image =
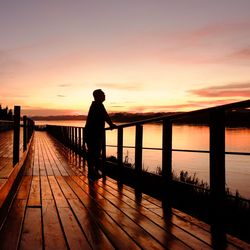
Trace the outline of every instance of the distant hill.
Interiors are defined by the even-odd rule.
[[[112,121],[117,122],[122,122],[122,123],[139,121],[143,120],[148,119],[165,116],[173,114],[177,114],[177,112],[159,112],[153,113],[155,112],[141,113],[135,113],[122,112],[118,113],[111,113],[110,116],[112,120]]]
[[[135,113],[122,112],[118,113],[110,113],[111,120],[115,122],[125,123],[132,122],[159,117],[165,116],[173,114],[178,114],[178,112],[159,112],[153,113],[155,112],[145,113]],[[226,125],[232,127],[250,127],[250,111],[248,108],[243,110],[226,112]],[[209,118],[207,114],[203,114],[201,115],[197,115],[176,120],[174,123],[179,124],[184,124],[203,125],[207,125],[209,121]],[[36,116],[30,117],[34,120],[45,120],[49,121],[56,120],[86,120],[87,116],[85,115],[66,115],[62,116]]]
[[[62,115],[58,116],[33,116],[30,118],[36,121],[44,120],[48,121],[61,120],[86,120],[87,116],[83,115]]]

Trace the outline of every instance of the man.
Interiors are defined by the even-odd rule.
[[[85,128],[85,133],[88,152],[88,158],[87,156],[88,166],[88,177],[92,179],[97,179],[102,176],[97,172],[100,170],[100,159],[102,147],[103,138],[105,131],[105,122],[107,122],[111,128],[117,127],[111,120],[103,104],[105,100],[105,94],[101,89],[97,89],[93,92],[94,100],[91,105],[89,110]]]

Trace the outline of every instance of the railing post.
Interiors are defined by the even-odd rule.
[[[84,144],[86,144],[85,129],[83,126],[82,131],[82,143],[83,145],[82,150],[83,162],[85,166],[85,163],[87,154],[86,149],[86,145]]]
[[[142,172],[142,152],[143,134],[143,126],[139,124],[137,125],[136,126],[136,132],[135,149],[135,171],[138,184],[140,184],[140,180]]]
[[[13,166],[15,166],[19,161],[19,157],[20,139],[20,106],[14,106],[14,128],[13,145]]]
[[[30,119],[28,118],[26,118],[26,134],[27,132],[26,145],[29,141],[31,136],[30,133],[31,135],[30,126]]]
[[[73,127],[70,127],[70,150],[72,150],[73,146]]]
[[[27,147],[27,116],[23,116],[23,151],[26,151]]]
[[[65,145],[67,145],[67,140],[66,142],[67,138],[66,132],[66,128],[64,125],[62,128],[62,139],[63,145],[67,146]]]
[[[81,156],[81,145],[82,147],[81,142],[82,144],[81,135],[81,129],[82,128],[78,127],[78,151],[77,149],[79,156],[79,160]]]
[[[74,151],[74,129],[75,128],[71,127],[71,150]]]
[[[68,133],[67,140],[67,144],[68,142],[67,146],[70,150],[70,140],[71,134],[70,127],[67,127],[67,135]]]
[[[106,165],[105,167],[106,161],[106,130],[104,130],[103,138],[102,147],[102,174],[105,179],[106,177]]]
[[[63,140],[62,127],[63,126],[58,126],[57,128],[58,134],[58,138],[57,138],[62,144]]]
[[[74,152],[77,153],[77,148],[78,150],[77,143],[77,127],[74,127]]]
[[[66,144],[69,149],[70,145],[70,128],[68,127],[66,127],[66,133],[67,137],[66,138],[66,143],[68,144]]]
[[[210,186],[212,206],[212,211],[215,217],[222,215],[224,207],[225,193],[225,111],[221,109],[215,109],[210,111]]]
[[[121,181],[122,177],[123,169],[123,129],[122,127],[118,127],[118,134],[117,143],[118,147],[117,156],[118,160],[119,174],[118,173],[119,177],[118,177]]]
[[[72,131],[72,135],[71,148],[74,153],[74,141],[75,135],[74,130],[75,132],[74,127],[71,127]]]
[[[162,175],[164,192],[164,196],[166,195],[167,196],[171,195],[172,173],[172,122],[169,120],[165,119],[163,120],[162,133]],[[167,197],[163,197],[166,198],[168,198]]]

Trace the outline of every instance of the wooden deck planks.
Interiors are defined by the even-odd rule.
[[[64,234],[61,226],[56,207],[55,203],[53,199],[43,199],[42,202],[42,217],[43,225],[44,241],[44,245],[45,249],[52,249],[50,250],[57,249],[67,249],[67,243],[64,237]]]
[[[203,242],[198,238],[194,237],[188,232],[177,226],[173,223],[172,216],[167,218],[163,218],[158,216],[148,209],[140,204],[137,203],[136,200],[129,198],[126,194],[120,195],[120,193],[113,184],[108,179],[105,184],[99,181],[96,185],[99,185],[108,192],[105,193],[105,198],[109,200],[135,220],[140,217],[139,225],[140,223],[142,227],[148,228],[152,235],[161,232],[165,235],[162,230],[166,230],[169,234],[168,243],[169,241],[176,242],[175,236],[184,243],[187,242],[193,249],[198,245],[204,249],[211,249],[211,247]],[[162,240],[163,245],[166,239],[158,237],[158,240]],[[159,231],[159,227],[161,228]],[[189,230],[191,229],[189,226]]]
[[[24,217],[27,200],[28,196],[29,186],[31,182],[31,178],[26,176],[23,179],[18,192],[17,193],[16,198],[13,203],[9,213],[4,224],[1,229],[0,238],[0,249],[16,249],[18,245],[19,237],[20,237],[22,224]]]
[[[41,207],[41,203],[40,190],[40,180],[39,176],[33,176],[31,184],[30,192],[28,202],[27,206],[28,205],[30,207]]]
[[[91,196],[102,208],[122,229],[128,233],[131,238],[135,239],[140,246],[145,249],[162,249],[167,246],[165,241],[166,239],[170,240],[173,237],[165,231],[158,227],[151,221],[146,219],[142,216],[138,214],[136,210],[130,209],[130,206],[124,207],[125,203],[115,197],[111,197],[105,190],[100,188],[93,183],[89,185],[77,177],[72,177],[77,184],[86,192],[88,192]],[[186,249],[188,248],[187,244],[186,246],[177,240],[176,239],[175,249]]]
[[[21,235],[21,231],[26,205],[26,200],[18,199],[16,199],[13,203],[11,209],[5,222],[2,228],[1,227],[0,240],[0,249],[8,249],[12,250],[13,249],[17,249],[18,244],[20,235]]]
[[[114,248],[109,240],[103,231],[98,223],[95,219],[87,209],[80,201],[79,199],[69,199],[69,203],[74,213],[77,217],[79,222],[89,241],[92,248],[95,249],[114,249]]]
[[[78,184],[71,178],[64,177],[67,178],[67,182],[70,186],[78,195],[79,199],[88,210],[90,214],[94,217],[96,221],[110,240],[115,246],[118,249],[139,249],[139,247],[133,240],[133,239],[128,236],[111,218],[102,208],[100,205],[96,204],[95,200],[82,190]]]
[[[211,239],[210,228],[207,224],[203,223],[192,217],[173,208],[172,209],[171,223],[179,227],[198,238],[210,245],[211,243]],[[143,199],[145,198],[149,203],[143,202],[142,207],[148,209],[147,213],[150,213],[154,217],[156,222],[160,219],[164,218],[164,213],[162,209],[162,205],[160,201],[144,194],[142,197]],[[124,199],[131,204],[131,202],[136,202],[135,190],[128,186],[124,185],[122,191],[123,195],[123,199]],[[109,186],[113,188],[113,190],[118,190],[118,186],[116,182],[112,179],[108,177],[106,186]]]
[[[3,184],[5,178],[6,179],[7,179],[13,169],[12,158],[13,160],[13,131],[9,130],[11,131],[8,131],[0,132],[0,179]]]
[[[20,249],[28,250],[31,249],[38,249],[38,250],[43,248],[42,229],[41,208],[35,207],[27,207],[26,209],[24,222],[20,242]]]
[[[165,217],[159,201],[144,194],[138,196],[133,188],[123,185],[119,188],[117,182],[109,178],[105,181],[101,180],[95,182],[89,181],[86,177],[86,170],[79,158],[71,155],[70,151],[43,132],[36,132],[33,147],[26,163],[26,170],[21,184],[8,216],[3,226],[0,230],[0,249],[142,249],[212,249],[212,238],[209,226],[173,208],[171,216]],[[233,238],[229,238],[227,249],[247,249],[249,245],[238,240],[236,245],[229,243]]]

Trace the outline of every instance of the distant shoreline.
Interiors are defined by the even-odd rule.
[[[176,114],[180,112],[174,112],[142,113],[128,113],[124,112],[122,113],[110,113],[111,119],[115,122],[126,123],[144,120],[159,117]],[[233,127],[250,127],[250,110],[246,109],[235,112],[226,112],[226,126]],[[87,116],[85,115],[61,115],[59,116],[36,116],[30,117],[36,121],[49,121],[70,120],[86,120]],[[205,125],[208,125],[209,121],[209,116],[201,114],[203,115],[196,115],[191,117],[187,117],[174,121],[174,123],[179,124]]]

